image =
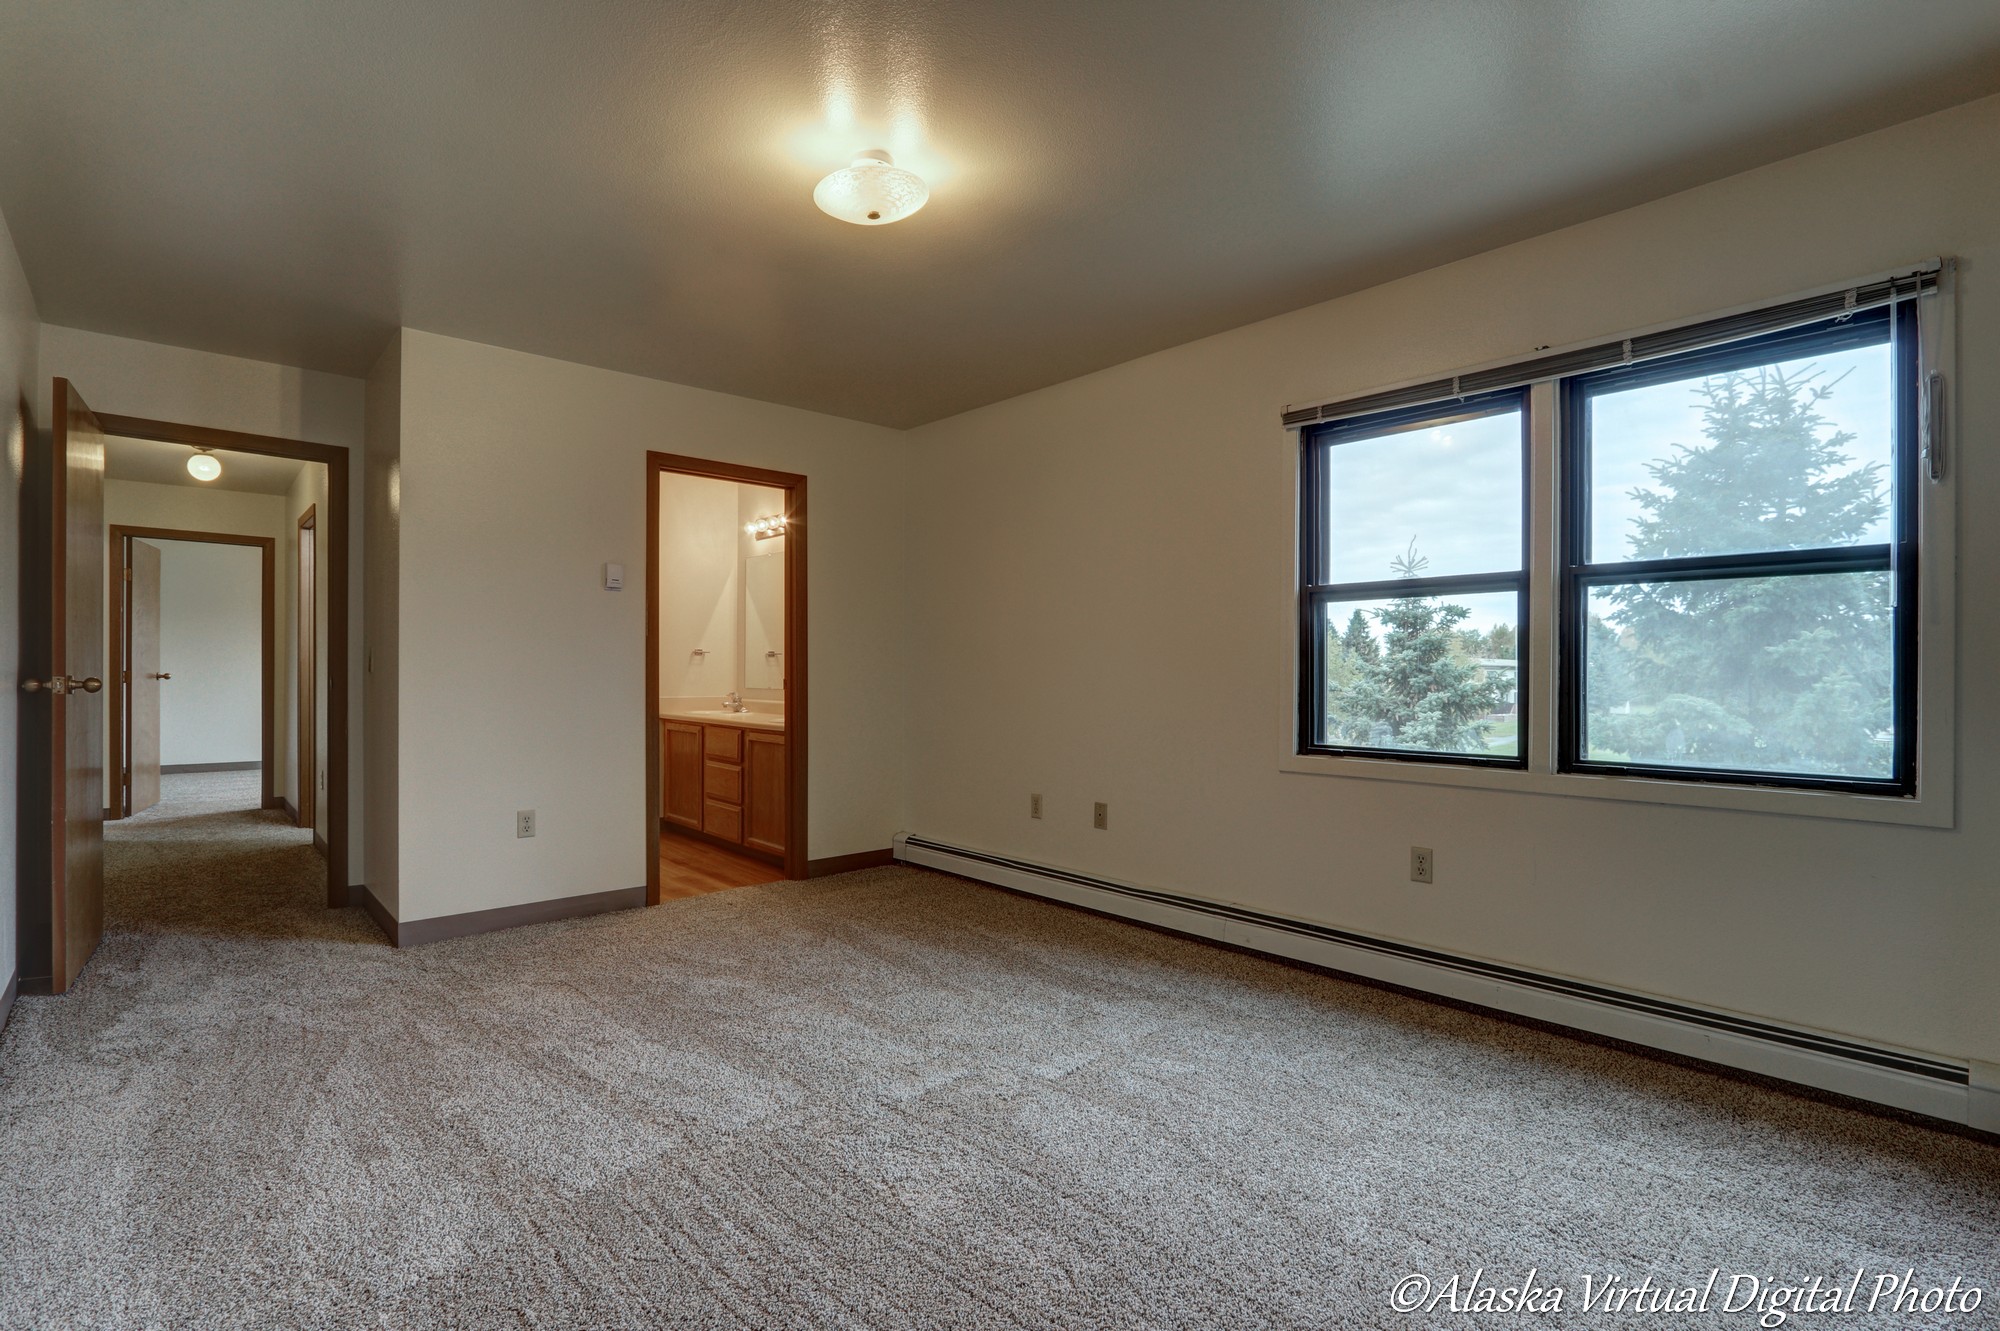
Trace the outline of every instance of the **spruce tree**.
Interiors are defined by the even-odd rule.
[[[1590,735],[1592,751],[1653,760],[1764,770],[1870,771],[1885,760],[1892,697],[1885,574],[1848,574],[1641,584],[1612,588],[1606,613],[1618,632],[1591,623]],[[1670,456],[1647,465],[1653,484],[1631,492],[1638,505],[1627,557],[1635,559],[1840,546],[1859,542],[1887,510],[1881,466],[1850,466],[1851,433],[1831,431],[1819,407],[1837,387],[1812,370],[1790,374],[1768,367],[1704,380],[1701,386],[1704,444],[1676,446]],[[1628,691],[1631,698],[1655,700],[1623,716],[1609,713]]]
[[[1368,613],[1386,630],[1378,656],[1374,654],[1374,636],[1369,635],[1370,656],[1333,695],[1331,713],[1340,738],[1352,743],[1438,752],[1484,752],[1484,716],[1493,710],[1503,685],[1487,679],[1464,655],[1459,626],[1471,615],[1467,607],[1442,603],[1436,596],[1392,599],[1385,608]],[[1429,561],[1417,553],[1414,539],[1406,553],[1392,561],[1392,572],[1403,579],[1419,576]]]

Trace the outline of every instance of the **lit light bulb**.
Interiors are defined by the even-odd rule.
[[[219,477],[222,471],[221,462],[205,450],[200,450],[189,457],[186,464],[187,471],[193,478],[205,482],[212,481]]]
[[[885,225],[909,216],[924,206],[928,198],[928,188],[921,178],[907,170],[894,166],[889,152],[873,148],[856,156],[850,165],[825,176],[814,190],[814,201],[821,210],[838,219],[863,226]]]

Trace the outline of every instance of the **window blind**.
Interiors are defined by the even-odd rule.
[[[1838,290],[1651,333],[1617,339],[1448,376],[1397,389],[1287,409],[1281,414],[1284,426],[1290,429],[1402,407],[1448,400],[1686,352],[1869,309],[1937,290],[1941,262],[1934,260],[1910,271]]]

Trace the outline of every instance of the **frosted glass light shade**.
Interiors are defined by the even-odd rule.
[[[850,165],[826,176],[814,190],[814,201],[821,210],[838,219],[864,226],[885,225],[911,215],[926,204],[929,190],[921,178],[909,171],[896,167],[887,151],[871,150],[856,157]]]
[[[186,464],[187,471],[195,479],[206,482],[218,478],[222,470],[219,460],[205,452],[197,452],[189,457]]]

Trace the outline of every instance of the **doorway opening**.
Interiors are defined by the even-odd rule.
[[[262,808],[282,808],[282,774],[276,751],[277,669],[276,538],[109,522],[108,659],[115,673],[109,694],[106,821],[129,818],[159,803],[164,775],[259,769]],[[116,476],[107,474],[107,508],[123,499]],[[253,691],[257,704],[254,720],[246,716],[245,693]]]
[[[805,631],[806,477],[794,474],[650,451],[647,462],[646,697],[648,772],[648,904],[732,887],[806,877],[806,635]]]
[[[273,536],[282,564],[275,574],[278,625],[290,621],[291,632],[274,635],[272,659],[264,674],[272,691],[272,737],[265,750],[263,800],[268,808],[283,809],[296,826],[309,830],[326,866],[323,900],[328,908],[350,906],[348,856],[348,510],[349,450],[328,445],[147,418],[98,413],[97,420],[113,445],[164,446],[178,466],[194,451],[219,454],[226,475],[259,470],[258,490],[281,497],[273,523],[292,532]],[[281,658],[297,655],[294,669],[281,669]],[[301,571],[296,561],[310,558],[310,571]],[[239,506],[256,496],[236,496]]]
[[[347,771],[348,450],[325,445],[153,419],[93,412],[72,382],[52,380],[50,429],[36,433],[22,408],[22,690],[18,933],[21,993],[64,993],[76,982],[102,938],[107,924],[104,873],[107,816],[121,842],[189,841],[245,816],[268,824],[312,866],[283,876],[293,911],[349,905]],[[272,779],[292,755],[279,715],[280,681],[269,602],[292,585],[258,553],[257,661],[233,692],[261,695],[253,774],[246,752],[227,762],[184,764],[225,770],[158,774],[157,806],[133,810],[155,794],[152,774],[125,776],[137,751],[176,766],[172,757],[151,751],[158,734],[143,712],[152,702],[125,686],[180,685],[173,665],[161,659],[167,550],[240,547],[217,536],[254,535],[288,557],[287,505],[308,472],[317,480],[316,510],[325,514],[327,531],[315,534],[315,644],[325,688],[316,694],[318,773],[299,772],[290,789],[311,789],[327,846],[323,859],[294,833],[297,817],[273,821],[268,809],[297,806]],[[144,881],[256,889],[258,881],[225,882],[213,870],[232,865],[257,878],[259,858],[226,847],[189,873],[147,871]],[[138,579],[160,574],[162,599],[132,616],[123,591],[127,569]],[[156,907],[212,901],[236,909],[244,898],[210,893],[154,893]],[[243,516],[260,502],[270,510],[269,536]],[[186,784],[190,819],[173,812],[175,782]]]

